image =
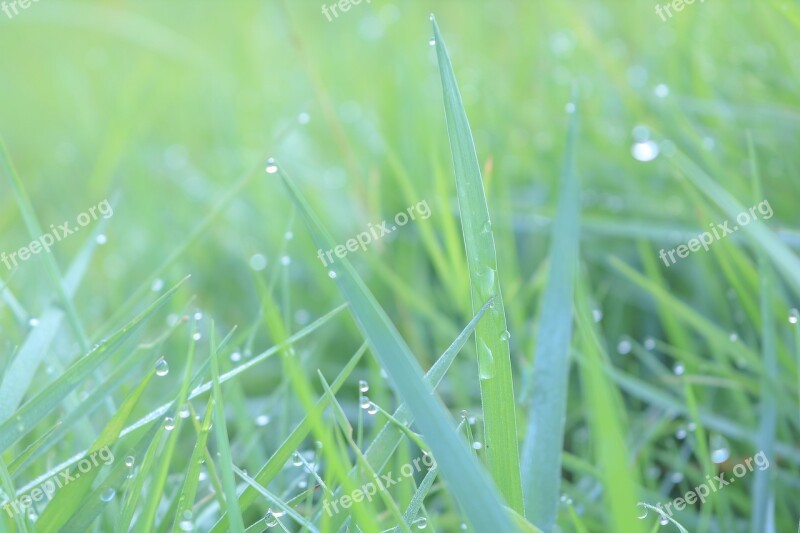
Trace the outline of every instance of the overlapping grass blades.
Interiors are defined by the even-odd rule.
[[[476,341],[481,391],[484,415],[486,449],[490,472],[511,508],[521,513],[524,507],[521,481],[512,373],[506,317],[500,287],[494,237],[474,142],[446,47],[435,19],[431,16],[442,87],[447,127],[453,159],[460,215],[470,277],[472,312],[476,312],[484,302],[493,299],[495,305],[476,329]]]
[[[511,520],[503,508],[502,501],[494,485],[457,432],[453,421],[424,379],[423,374],[411,351],[361,278],[346,258],[341,258],[328,274],[337,284],[342,294],[349,304],[349,308],[361,331],[413,414],[450,488],[476,530],[481,531],[501,530],[513,532]],[[314,242],[321,250],[335,247],[335,242],[313,212],[298,188],[282,169],[277,169],[309,229]]]

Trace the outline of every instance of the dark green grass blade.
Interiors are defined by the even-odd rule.
[[[566,415],[573,319],[573,301],[579,251],[579,236],[580,188],[574,165],[574,158],[577,129],[577,110],[571,116],[558,206],[552,231],[549,273],[541,307],[535,354],[530,378],[532,398],[526,437],[523,448],[522,462],[527,518],[546,532],[552,531],[558,514],[560,493],[561,463]]]
[[[425,381],[419,365],[405,342],[355,270],[345,258],[340,260],[331,274],[343,295],[350,305],[350,309],[360,329],[412,412],[435,456],[444,477],[475,528],[480,531],[502,530],[513,531],[511,520],[502,507],[502,501],[493,483],[483,470],[466,444],[458,435],[453,421]],[[315,244],[321,249],[332,249],[335,244],[329,233],[325,230],[294,183],[280,169],[280,174],[306,222]]]
[[[473,315],[484,302],[494,299],[494,307],[476,329],[476,339],[482,402],[484,414],[486,450],[491,474],[510,507],[521,513],[524,507],[521,480],[509,340],[504,307],[500,287],[494,238],[478,160],[470,128],[444,41],[435,20],[431,17],[442,85],[447,126],[454,165],[460,215],[470,275],[472,311]]]

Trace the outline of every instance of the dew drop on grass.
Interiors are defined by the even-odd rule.
[[[562,494],[560,498],[560,500],[563,504],[568,506],[573,504],[573,501],[571,497],[566,494]]]
[[[728,460],[730,456],[730,451],[728,443],[722,435],[714,435],[710,437],[711,455],[711,460],[716,464],[721,464]]]
[[[670,474],[670,480],[674,483],[679,483],[684,479],[684,475],[680,472],[677,472],[677,471]]]
[[[261,427],[268,425],[271,419],[268,415],[260,415],[256,417],[255,422],[256,426]]]
[[[684,374],[685,370],[684,364],[678,363],[673,367],[673,371],[675,375],[680,376]]]
[[[179,522],[179,527],[181,531],[187,531],[185,532],[193,531],[194,527],[194,526],[191,520],[183,520]]]
[[[359,391],[362,393],[369,391],[369,385],[367,381],[365,380],[360,380],[359,383]]]
[[[180,418],[185,419],[189,417],[191,413],[187,406],[185,406],[179,410],[178,414]]]
[[[668,525],[669,523],[669,519],[664,516],[662,516],[659,523],[663,526],[664,525]]]
[[[432,37],[429,40],[429,45],[434,46],[436,43],[436,39]]]
[[[639,504],[642,510],[642,514],[637,517],[641,520],[645,519],[648,515],[649,510],[648,509],[647,507],[641,504]]]
[[[285,514],[285,512],[281,510],[274,510],[270,509],[269,512],[276,518],[280,518],[284,516]]]
[[[503,332],[500,337],[500,340],[504,342],[508,342],[510,340],[511,336],[510,332],[507,330]]]
[[[790,310],[790,314],[789,315],[788,320],[790,324],[797,324],[800,319],[800,311],[797,310],[799,309],[794,308]]]
[[[230,360],[233,362],[237,362],[241,361],[242,357],[241,353],[237,351],[235,352],[233,352],[230,356]]]
[[[337,276],[336,272],[332,270],[328,271],[328,277],[332,279],[335,279]]]
[[[675,435],[676,439],[680,440],[684,440],[687,436],[687,432],[685,428],[680,428],[676,431]]]
[[[654,92],[656,96],[660,98],[664,98],[668,96],[670,92],[670,91],[669,87],[665,84],[660,84],[655,87]]]
[[[286,231],[284,235],[284,239],[288,241],[293,239],[294,236],[292,231]]]
[[[192,339],[196,341],[198,341],[202,338],[202,334],[198,332],[197,332],[192,335]]]
[[[730,341],[733,342],[737,342],[738,340],[738,335],[736,332],[732,332],[729,337]]]
[[[265,169],[268,174],[273,174],[277,172],[278,168],[277,164],[273,158],[269,158],[267,161],[267,164]]]
[[[299,452],[295,451],[292,456],[292,464],[295,466],[299,466],[303,465],[303,461],[302,457]]]
[[[105,502],[106,503],[110,502],[115,497],[116,493],[115,489],[109,487],[109,488],[104,489],[101,493],[100,497],[101,501]]]
[[[570,102],[566,104],[565,109],[568,114],[572,114],[575,112],[576,108],[575,104],[572,102]]]
[[[39,320],[36,318],[32,318],[29,320],[29,324],[31,327],[35,327],[39,325]]]
[[[603,318],[603,314],[601,310],[599,309],[593,309],[592,311],[593,319],[595,323],[599,323],[602,319]]]
[[[170,417],[165,417],[164,422],[164,429],[167,431],[172,431],[175,427],[175,423],[174,418]]]
[[[282,256],[280,261],[283,266],[287,266],[291,264],[291,258],[288,256]]]
[[[127,456],[124,461],[125,466],[129,468],[133,467],[133,466],[135,462],[135,458],[132,456]]]
[[[460,529],[466,531],[468,527],[467,524],[462,522],[460,526]]]
[[[657,158],[659,154],[659,147],[655,142],[651,140],[634,143],[631,149],[631,153],[636,160],[643,162],[650,162]]]
[[[373,415],[377,413],[378,412],[378,408],[376,404],[374,402],[370,402],[368,409],[367,407],[367,412],[369,415]]]
[[[654,349],[656,345],[656,341],[651,337],[648,337],[644,342],[644,347],[649,351]]]
[[[494,377],[494,361],[492,351],[483,340],[480,340],[478,350],[478,355],[479,375],[480,379],[490,379]]]
[[[155,278],[157,279],[154,279],[151,285],[151,291],[156,292],[158,292],[162,290],[164,285],[164,281],[159,278]]]
[[[277,526],[278,524],[278,519],[274,517],[272,513],[271,512],[266,515],[266,516],[264,520],[267,527],[271,528]]]
[[[261,271],[265,269],[267,265],[267,258],[263,254],[257,253],[251,256],[248,263],[250,268],[254,271]]]
[[[107,243],[107,238],[105,234],[98,234],[96,237],[96,243],[101,246]]]
[[[155,367],[155,371],[157,376],[162,377],[167,375],[169,371],[169,366],[166,360],[162,356],[156,363]]]
[[[632,348],[631,342],[627,339],[623,339],[619,341],[617,346],[617,350],[620,355],[626,355],[630,353]]]
[[[650,131],[646,126],[642,125],[638,125],[633,128],[632,133],[634,140],[638,142],[642,142],[646,141],[650,139]]]
[[[420,517],[416,519],[411,523],[418,529],[425,529],[427,526],[427,519],[424,517]]]
[[[360,397],[359,404],[361,408],[365,410],[369,408],[371,402],[370,402],[369,398],[365,395],[361,395]]]
[[[193,315],[194,320],[198,321],[201,320],[202,320],[203,316],[202,312],[198,311]]]
[[[481,442],[477,441],[476,441],[472,443],[472,448],[475,450],[479,450],[483,448],[483,444]]]

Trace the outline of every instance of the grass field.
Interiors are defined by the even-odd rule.
[[[409,1],[78,2],[63,0],[0,1],[0,488],[0,532],[434,531],[795,533],[800,527],[800,179],[800,5],[796,0],[631,2]]]

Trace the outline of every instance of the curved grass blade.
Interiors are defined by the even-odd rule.
[[[523,446],[522,465],[527,518],[546,532],[552,531],[555,525],[559,507],[561,472],[561,462],[566,416],[571,344],[572,339],[574,296],[579,253],[580,188],[574,165],[577,130],[577,110],[571,114],[568,133],[565,160],[561,180],[561,190],[551,237],[550,268],[541,307],[534,359],[528,379],[532,394],[526,438]]]
[[[494,298],[494,307],[476,329],[476,343],[485,428],[486,450],[491,475],[510,507],[519,512],[524,510],[521,479],[509,339],[497,268],[495,243],[479,165],[471,131],[445,44],[435,20],[431,15],[443,92],[445,113],[454,166],[460,215],[470,276],[472,309],[473,315],[483,302]]]
[[[448,481],[456,499],[461,503],[474,527],[480,531],[500,530],[513,531],[509,515],[503,510],[502,501],[490,477],[486,475],[466,444],[458,435],[453,421],[423,378],[423,374],[409,347],[350,263],[344,257],[330,276],[335,280],[341,292],[350,305],[350,309],[362,333],[408,405],[440,465],[444,478]],[[278,170],[299,209],[317,246],[322,249],[334,248],[334,241],[321,224],[296,186],[283,171]]]
[[[203,457],[210,431],[214,411],[213,406],[213,397],[209,397],[206,407],[204,418],[197,432],[198,433],[197,440],[190,459],[189,464],[182,488],[178,499],[177,508],[172,531],[176,533],[181,530],[181,523],[185,518],[187,513],[192,514],[194,502],[197,494],[199,483],[199,475],[201,471]]]

